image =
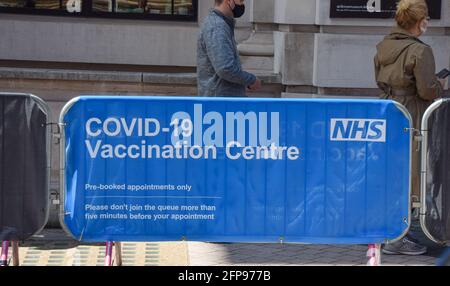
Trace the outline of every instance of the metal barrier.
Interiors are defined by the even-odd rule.
[[[444,244],[448,242],[450,237],[450,195],[449,191],[450,185],[449,167],[450,161],[450,99],[440,99],[430,106],[424,114],[422,122],[422,139],[421,156],[422,160],[421,171],[421,205],[420,220],[421,226],[425,234],[433,241],[440,244]]]
[[[0,241],[2,241],[2,249],[0,261],[0,265],[7,266],[9,261],[8,256],[9,245],[12,244],[13,256],[13,265],[19,265],[18,241],[27,239],[44,228],[48,219],[49,211],[50,148],[50,137],[51,127],[49,122],[50,112],[46,103],[39,98],[31,94],[11,93],[0,93],[0,150],[1,154],[0,173],[1,178],[0,191]]]
[[[187,240],[217,242],[279,242],[286,243],[369,244],[370,265],[380,264],[380,244],[393,242],[404,236],[410,227],[411,117],[404,107],[392,101],[358,100],[244,99],[172,97],[86,97],[73,98],[64,108],[60,115],[61,135],[61,223],[67,232],[79,241],[107,241],[105,264],[111,266],[113,241],[168,241]],[[116,253],[120,261],[120,244],[116,244]]]

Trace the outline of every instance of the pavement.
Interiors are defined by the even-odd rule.
[[[367,246],[363,245],[315,245],[293,244],[228,244],[193,242],[163,242],[131,243],[127,242],[122,244],[123,265],[128,266],[298,266],[364,266],[367,262],[366,254]],[[79,242],[70,238],[61,229],[46,229],[39,234],[20,244],[19,257],[20,265],[25,266],[101,266],[104,262],[105,245],[101,243],[89,244]],[[425,255],[417,256],[393,255],[382,255],[382,265],[391,266],[424,266],[435,265],[439,253],[437,249]]]

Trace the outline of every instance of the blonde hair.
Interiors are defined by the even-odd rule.
[[[401,28],[408,29],[412,28],[416,23],[428,17],[428,7],[425,0],[401,0],[398,4],[395,19],[397,23]]]

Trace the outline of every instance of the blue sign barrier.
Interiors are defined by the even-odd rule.
[[[171,241],[183,239],[198,241],[247,242],[360,243],[381,243],[401,237],[409,229],[410,211],[409,199],[410,177],[411,119],[403,107],[391,101],[360,100],[241,99],[237,98],[141,97],[86,97],[75,98],[62,110],[60,122],[64,124],[62,149],[63,201],[61,218],[66,230],[79,240],[90,241]]]

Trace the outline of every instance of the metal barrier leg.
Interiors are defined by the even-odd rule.
[[[2,241],[1,250],[0,262],[0,266],[8,266],[8,255],[9,245],[9,241]]]
[[[115,257],[116,265],[118,266],[122,266],[122,257],[121,248],[121,244],[120,242],[116,242],[115,245]]]
[[[380,266],[381,264],[381,244],[369,244],[369,248],[367,253],[367,257],[369,257],[369,260],[367,264],[369,266]]]
[[[20,262],[19,261],[19,242],[17,241],[13,241],[11,242],[12,246],[13,264],[13,266],[19,266]]]
[[[115,242],[106,242],[105,258],[104,265],[105,266],[112,266],[112,251],[114,243]]]

